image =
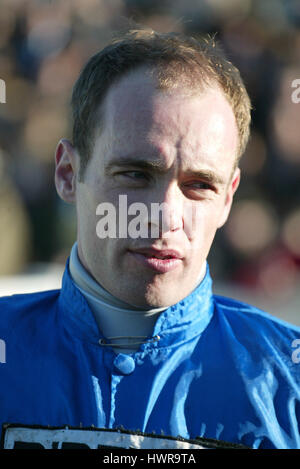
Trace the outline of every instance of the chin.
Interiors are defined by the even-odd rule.
[[[125,302],[143,310],[158,308],[168,307],[180,300],[172,300],[171,295],[166,295],[161,292],[154,291],[150,288],[143,292],[139,293],[136,291],[128,296],[128,291],[125,299],[124,297],[123,299]]]
[[[178,295],[178,293],[170,291],[170,289],[158,290],[150,287],[146,292],[144,299],[145,303],[146,303],[148,308],[157,308],[168,307],[175,304],[182,299],[182,296]]]
[[[141,280],[141,278],[137,279],[135,278],[133,282],[128,283],[128,281],[118,290],[119,296],[122,300],[136,307],[143,309],[162,308],[166,308],[177,303],[186,296],[182,288],[182,282],[163,282],[161,276],[155,276],[154,278]]]

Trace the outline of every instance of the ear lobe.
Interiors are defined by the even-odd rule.
[[[67,203],[75,203],[76,185],[76,158],[75,154],[76,152],[72,144],[66,139],[61,139],[58,144],[56,149],[55,156],[55,183],[58,195]]]
[[[240,181],[240,169],[236,168],[233,175],[230,183],[228,187],[226,196],[225,203],[218,226],[218,228],[222,227],[226,222],[228,218],[231,208],[234,194],[236,191],[239,185]]]

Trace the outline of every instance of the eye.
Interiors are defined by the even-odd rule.
[[[184,184],[184,187],[188,189],[201,190],[210,190],[215,191],[215,188],[209,183],[202,181],[197,181],[193,182]]]
[[[214,198],[218,193],[218,188],[213,185],[209,182],[201,181],[190,181],[192,182],[187,182],[182,185],[182,190],[186,197],[190,199],[197,200],[210,200]]]
[[[147,176],[144,172],[134,170],[136,171],[128,171],[121,173],[121,175],[134,179],[140,179],[147,178]]]
[[[150,178],[148,174],[146,172],[138,170],[132,170],[128,171],[124,171],[117,173],[117,175],[123,183],[137,185],[143,185],[148,182]]]

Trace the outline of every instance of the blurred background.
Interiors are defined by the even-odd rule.
[[[289,322],[300,325],[300,105],[292,101],[292,81],[300,78],[300,0],[0,0],[0,78],[6,82],[6,103],[0,103],[0,295],[56,288],[60,287],[63,269],[76,235],[75,210],[57,197],[53,181],[55,148],[59,139],[71,135],[69,103],[72,87],[83,65],[91,55],[106,45],[116,31],[124,28],[132,20],[162,32],[179,31],[194,35],[211,32],[221,41],[228,57],[240,70],[253,104],[252,136],[245,155],[241,161],[242,179],[229,220],[218,234],[208,260],[215,283],[214,292],[249,302]]]

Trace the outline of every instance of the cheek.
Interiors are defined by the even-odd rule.
[[[84,233],[88,233],[92,232],[96,233],[95,227],[96,219],[96,208],[94,209],[93,205],[90,204],[85,198],[81,198],[80,201],[77,206],[77,216],[78,226],[81,232]]]
[[[101,183],[97,184],[93,181],[82,184],[78,186],[77,195],[76,207],[77,213],[77,218],[79,222],[83,225],[81,229],[88,231],[95,230],[97,219],[100,217],[97,217],[97,208],[99,204],[107,200],[102,192]]]
[[[202,203],[188,208],[184,213],[184,230],[187,237],[191,243],[197,247],[206,245],[211,243],[217,229],[218,225],[219,218],[220,208],[214,204],[204,202]]]

